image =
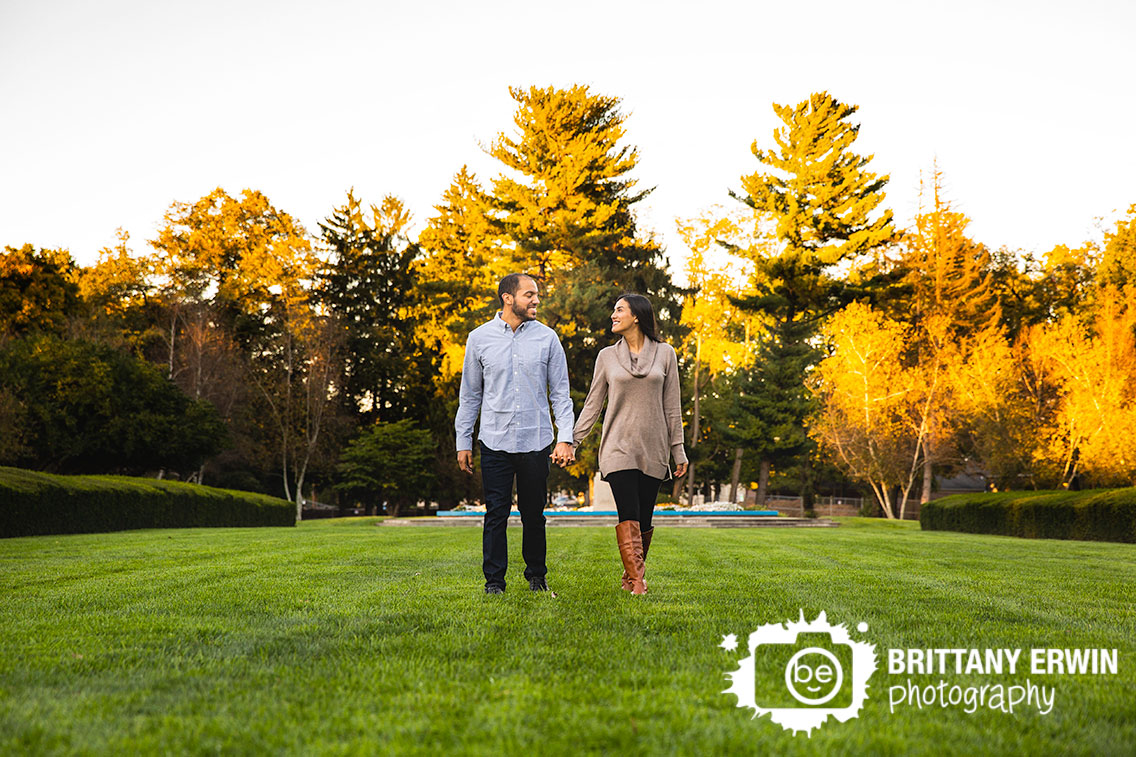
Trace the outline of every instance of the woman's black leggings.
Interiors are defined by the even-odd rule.
[[[640,522],[640,531],[651,530],[653,512],[662,480],[651,477],[636,469],[609,472],[604,478],[610,485],[616,504],[619,521],[636,520]]]

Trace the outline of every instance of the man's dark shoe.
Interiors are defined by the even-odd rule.
[[[545,577],[534,577],[529,579],[529,583],[531,591],[549,591],[549,589]]]
[[[485,594],[501,594],[505,593],[504,587],[494,584],[490,584],[485,587]]]

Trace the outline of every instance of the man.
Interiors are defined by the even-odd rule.
[[[522,553],[526,566],[524,574],[532,591],[547,591],[545,518],[550,452],[554,436],[548,400],[556,419],[557,443],[550,459],[563,466],[575,460],[571,442],[574,420],[565,353],[554,330],[535,320],[540,297],[536,281],[526,274],[510,274],[502,279],[497,290],[501,309],[492,320],[471,331],[466,345],[459,406],[455,421],[457,458],[460,470],[473,474],[473,426],[480,412],[479,444],[486,511],[483,529],[483,568],[486,594],[503,594],[506,585],[507,553],[506,533],[515,480],[518,506],[522,521]]]

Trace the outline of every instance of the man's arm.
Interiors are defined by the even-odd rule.
[[[571,397],[566,355],[559,339],[554,336],[554,345],[550,351],[547,371],[550,401],[557,431],[557,444],[553,456],[554,461],[563,465],[574,461],[574,451],[572,447],[572,439],[574,424],[574,415]]]
[[[459,405],[455,419],[456,447],[459,468],[468,473],[473,473],[472,452],[473,428],[479,414],[482,401],[484,377],[481,363],[477,355],[477,350],[472,335],[467,341],[463,364],[463,368],[459,398]]]

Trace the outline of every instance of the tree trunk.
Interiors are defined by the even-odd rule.
[[[801,495],[803,515],[810,518],[815,517],[814,506],[815,499],[813,469],[808,458],[806,457],[802,466],[802,482]]]
[[[193,376],[194,392],[194,398],[200,401],[205,347],[204,343],[205,337],[205,330],[203,313],[199,309],[197,317],[197,334],[195,338],[196,343],[193,358],[195,363]]]
[[[688,491],[687,496],[688,506],[692,506],[695,487],[695,465],[693,459],[693,452],[698,443],[700,432],[700,394],[699,377],[701,346],[701,338],[699,334],[696,350],[696,361],[694,379],[693,415],[691,449],[692,453],[687,472],[688,480],[687,485]]]
[[[925,439],[923,443],[924,450],[922,491],[920,501],[922,506],[931,500],[933,476],[931,455],[928,442]]]
[[[301,521],[302,517],[303,496],[302,494],[308,461],[306,458],[301,467],[296,484],[296,496],[295,500],[296,508],[296,522]]]
[[[878,503],[883,511],[884,515],[887,519],[894,519],[894,514],[889,500],[888,487],[885,483],[870,480],[868,482]]]
[[[175,349],[177,314],[176,309],[172,309],[172,314],[170,326],[169,352],[168,355],[168,378],[172,381],[174,377]]]
[[[768,480],[771,467],[771,462],[767,459],[763,459],[760,466],[760,470],[756,500],[756,505],[760,508],[765,506],[766,502]]]
[[[743,458],[743,448],[740,447],[735,450],[735,458],[731,473],[730,503],[736,503],[742,462]]]
[[[906,504],[910,492],[911,486],[902,489],[899,496],[902,497],[899,510],[899,519],[903,520],[905,516]]]
[[[895,515],[889,486],[885,484],[881,484],[880,489],[882,493],[881,504],[888,519],[895,519]]]

